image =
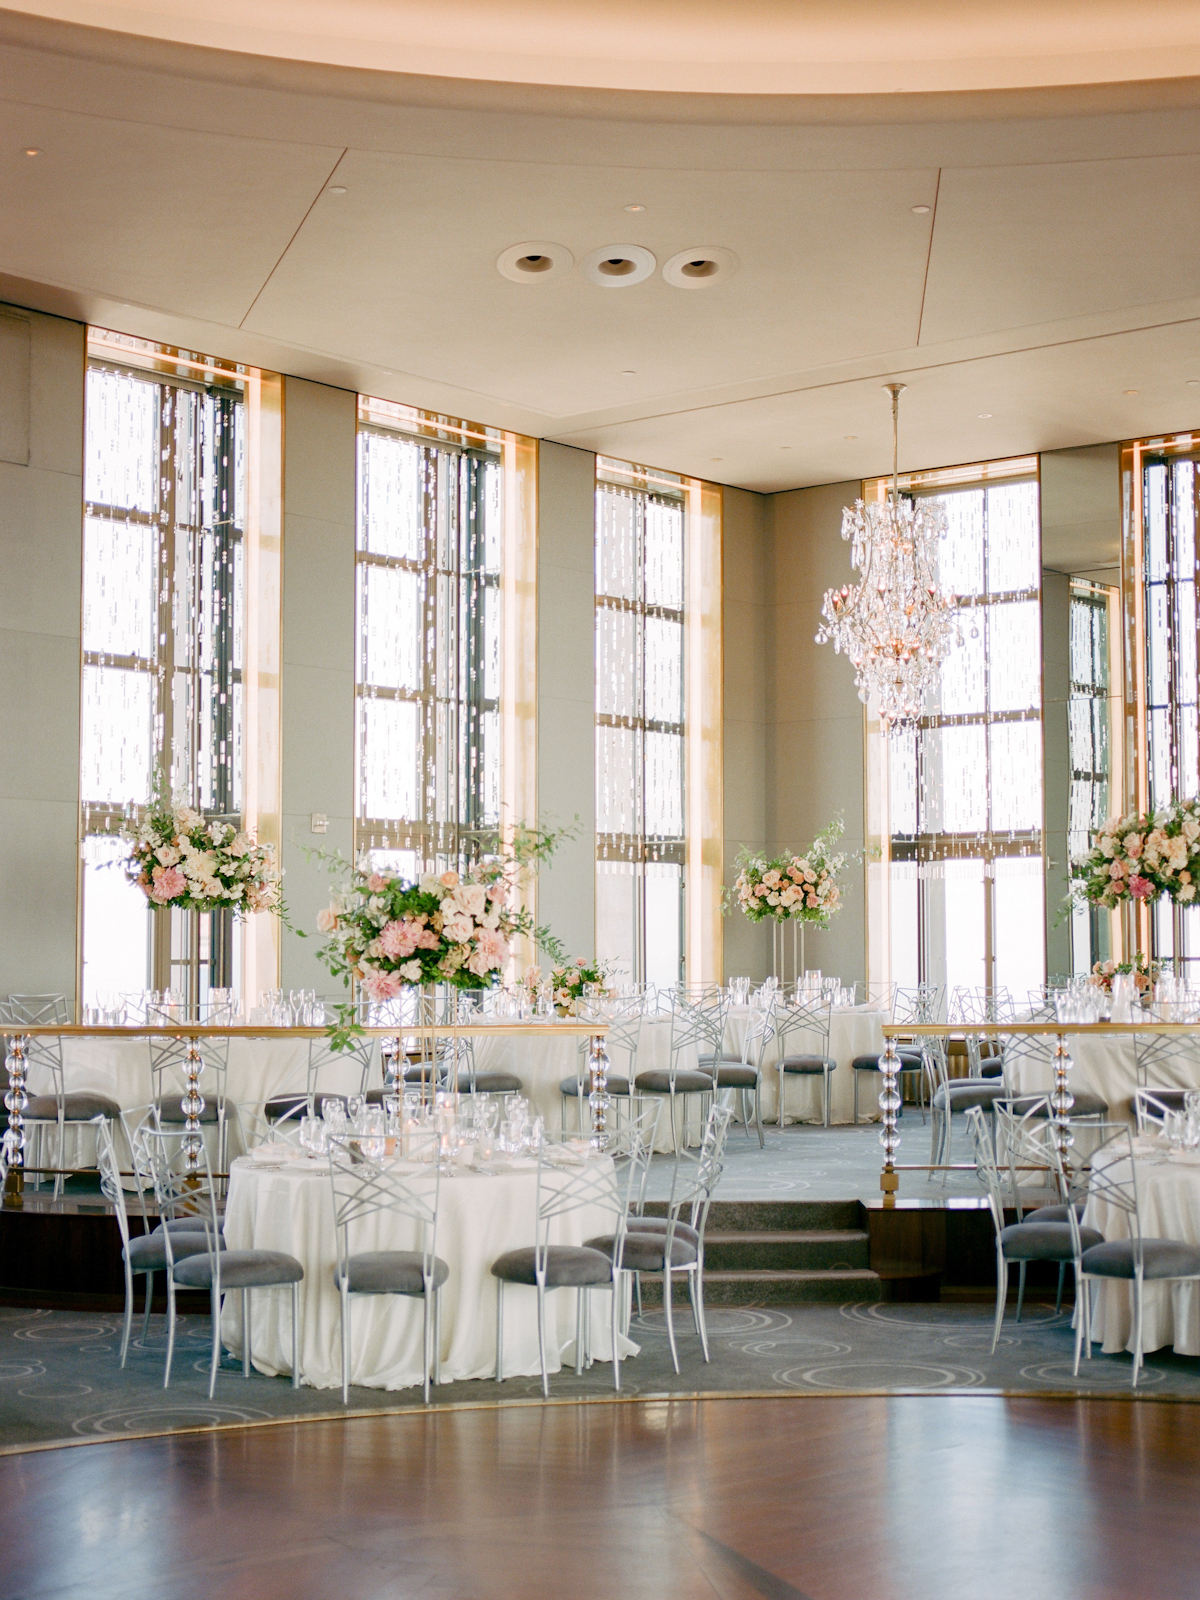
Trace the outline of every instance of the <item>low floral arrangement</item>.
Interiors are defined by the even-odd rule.
[[[610,982],[614,969],[614,962],[579,957],[572,963],[555,964],[552,968],[553,1002],[559,1014],[565,1016],[574,1015],[588,985],[595,985],[600,998],[610,998],[614,993]]]
[[[203,912],[230,910],[238,917],[265,911],[282,912],[281,876],[273,846],[257,844],[253,836],[229,823],[208,820],[183,801],[171,801],[159,792],[140,823],[127,826],[120,833],[131,849],[123,867],[130,882],[142,889],[154,910],[164,908]]]
[[[406,987],[443,984],[459,990],[490,987],[509,960],[514,939],[526,934],[556,955],[559,949],[547,930],[535,927],[532,914],[518,903],[520,887],[532,863],[549,856],[562,833],[538,833],[522,827],[508,843],[493,836],[494,849],[462,872],[424,873],[415,882],[360,864],[317,916],[317,929],[326,939],[317,956],[333,975],[358,985],[369,1001],[378,1003],[397,998]],[[335,1048],[344,1048],[357,1029],[349,1003],[330,1032]],[[334,864],[344,869],[348,864],[335,857]]]
[[[1132,814],[1108,819],[1099,830],[1091,850],[1071,864],[1072,894],[1075,899],[1108,909],[1133,901],[1153,903],[1165,894],[1175,903],[1187,905],[1195,900],[1200,879],[1200,798],[1183,801],[1174,800],[1159,812],[1143,816]]]
[[[1161,972],[1161,962],[1148,960],[1138,951],[1131,962],[1117,963],[1110,959],[1095,963],[1088,981],[1106,994],[1111,995],[1114,978],[1119,975],[1132,975],[1139,998],[1144,998],[1152,994]]]
[[[752,923],[770,919],[782,922],[795,919],[827,928],[832,917],[841,907],[842,894],[836,879],[847,859],[832,848],[845,830],[840,814],[820,833],[804,855],[786,854],[771,860],[743,849],[737,858],[738,874],[732,889],[725,893],[725,910],[739,908]]]

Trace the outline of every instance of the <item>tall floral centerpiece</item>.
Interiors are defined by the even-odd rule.
[[[553,1001],[556,1011],[562,1016],[574,1016],[588,986],[593,986],[593,992],[603,998],[610,998],[613,993],[611,981],[615,965],[611,961],[578,957],[575,961],[556,964],[551,968],[551,978]]]
[[[827,825],[803,854],[786,853],[771,859],[743,848],[737,859],[738,872],[733,887],[725,893],[725,910],[739,909],[752,922],[772,921],[776,972],[780,966],[780,928],[789,921],[793,927],[793,957],[794,977],[803,970],[803,932],[809,923],[826,929],[842,903],[842,892],[837,880],[848,858],[833,848],[844,833],[844,823],[840,814]]]
[[[1152,904],[1164,895],[1180,906],[1195,902],[1200,881],[1200,798],[1185,801],[1173,800],[1158,812],[1145,815],[1131,814],[1107,819],[1097,833],[1091,849],[1071,864],[1071,898],[1106,910],[1137,902]]]
[[[183,800],[170,801],[160,789],[141,821],[127,825],[120,835],[130,848],[124,867],[128,880],[142,890],[153,909],[175,909],[200,912],[230,911],[241,917],[264,911],[282,912],[281,874],[272,845],[256,843],[253,835],[221,820],[207,820]]]

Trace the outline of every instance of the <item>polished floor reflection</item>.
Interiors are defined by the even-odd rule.
[[[0,1595],[7,1600],[281,1595],[356,1600],[522,1600],[526,1597],[703,1600],[932,1600],[1054,1596],[1056,1600],[1170,1600],[1195,1594],[1195,1486],[1200,1460],[1199,1413],[1191,1404],[978,1398],[802,1399],[554,1404],[292,1424],[37,1452],[0,1459]]]

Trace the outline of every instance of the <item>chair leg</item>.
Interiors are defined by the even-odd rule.
[[[212,1350],[208,1396],[211,1401],[215,1393],[215,1383],[220,1360],[221,1339],[220,1332],[221,1305],[219,1293],[215,1281],[210,1290],[210,1311],[212,1331]],[[172,1306],[172,1323],[174,1319]]]
[[[1142,1361],[1144,1285],[1141,1277],[1135,1276],[1133,1283],[1135,1300],[1133,1364],[1131,1384],[1133,1388],[1137,1387],[1140,1368]]]
[[[344,1405],[348,1404],[348,1393],[350,1381],[351,1353],[351,1317],[349,1297],[344,1281],[340,1293],[341,1307],[342,1373],[342,1396]]]
[[[663,1274],[663,1297],[665,1320],[674,1371],[678,1376],[680,1369],[673,1325],[672,1290],[672,1280],[670,1268],[665,1266]]]
[[[1008,1284],[1008,1263],[998,1250],[997,1257],[997,1296],[994,1323],[993,1341],[991,1351],[994,1356],[1000,1335],[1007,1298]]]
[[[124,1263],[126,1292],[122,1336],[120,1351],[120,1367],[125,1368],[132,1329],[134,1287],[132,1269],[127,1258]]]
[[[300,1286],[298,1281],[292,1285],[292,1328],[293,1334],[292,1347],[292,1387],[298,1390],[301,1386],[300,1351]]]
[[[619,1347],[621,1310],[626,1273],[614,1273],[612,1283],[611,1310],[611,1346],[614,1382],[614,1390],[620,1391],[620,1354]]]
[[[504,1283],[502,1279],[497,1279],[496,1359],[495,1380],[498,1384],[504,1381],[503,1368],[503,1313]]]
[[[577,1291],[576,1302],[575,1373],[577,1377],[582,1375],[584,1359],[584,1310],[586,1291],[581,1286]]]
[[[251,1370],[251,1332],[250,1309],[250,1290],[244,1288],[241,1292],[242,1312],[242,1340],[243,1344],[242,1363],[244,1378],[249,1378]]]
[[[754,1088],[754,1104],[756,1128],[760,1150],[765,1148],[765,1142],[761,1112],[761,1072]]]
[[[149,1271],[146,1275],[145,1298],[145,1304],[141,1337],[141,1343],[143,1348],[147,1347],[153,1292],[154,1273]]]
[[[433,1364],[433,1382],[439,1385],[441,1381],[441,1311],[440,1288],[434,1288],[434,1341]]]
[[[1027,1262],[1022,1260],[1019,1265],[1019,1278],[1017,1304],[1015,1321],[1020,1324],[1022,1313],[1026,1279]]]
[[[858,1071],[854,1069],[853,1076],[853,1096],[854,1100],[853,1109],[854,1124],[857,1126],[860,1120],[859,1111],[859,1091],[860,1075]]]
[[[1061,1314],[1063,1296],[1067,1263],[1064,1261],[1060,1262],[1056,1300],[1055,1311],[1056,1316]]]
[[[781,1130],[784,1126],[784,1095],[785,1075],[781,1066],[778,1072],[779,1084],[777,1118],[777,1125]]]
[[[546,1359],[545,1330],[545,1285],[539,1282],[537,1286],[537,1305],[539,1356],[543,1393],[544,1397],[548,1399],[548,1375]]]
[[[430,1398],[430,1373],[431,1339],[433,1305],[428,1283],[423,1294],[423,1401],[428,1405]]]
[[[164,1374],[164,1388],[168,1388],[173,1357],[176,1324],[174,1284],[172,1271],[168,1268],[167,1278],[168,1318],[167,1349]]]
[[[828,1130],[831,1120],[831,1075],[827,1066],[823,1073],[824,1098],[823,1103],[823,1127]]]

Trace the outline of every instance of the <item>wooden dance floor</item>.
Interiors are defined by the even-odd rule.
[[[291,1600],[611,1600],[943,1600],[1075,1600],[1165,1600],[1196,1595],[1200,1409],[1180,1403],[938,1397],[786,1399],[536,1405],[279,1425],[41,1451],[0,1458],[0,1594],[7,1600],[177,1600],[287,1596]]]

